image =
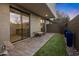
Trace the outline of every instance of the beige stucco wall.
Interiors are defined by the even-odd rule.
[[[0,4],[0,40],[10,40],[10,24],[9,19],[10,21],[9,9],[9,5],[7,4]]]
[[[37,32],[42,30],[41,29],[40,22],[41,18],[35,15],[31,14],[30,17],[30,32],[31,38],[33,36],[33,32]]]

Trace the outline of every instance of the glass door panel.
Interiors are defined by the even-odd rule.
[[[23,28],[22,26],[23,30],[23,39],[24,39],[30,36],[30,32],[29,25],[29,16],[27,15],[22,15],[22,22]]]
[[[16,13],[10,12],[10,32],[11,42],[14,42],[21,39],[21,15]]]

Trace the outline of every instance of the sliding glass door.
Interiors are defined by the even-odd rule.
[[[30,33],[29,24],[30,26],[29,21],[29,15],[21,13],[11,12],[10,13],[10,32],[11,42],[19,41],[20,40],[25,39],[30,36]]]
[[[29,24],[30,26],[29,22],[29,18],[28,15],[24,15],[23,13],[22,18],[22,27],[23,39],[24,39],[30,36],[30,29]]]

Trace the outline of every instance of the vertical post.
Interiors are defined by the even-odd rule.
[[[45,25],[44,23],[45,29],[45,34],[47,31],[46,24],[46,20],[44,21]]]

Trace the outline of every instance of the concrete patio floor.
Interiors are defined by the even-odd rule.
[[[12,56],[31,56],[35,54],[35,52],[37,52],[49,39],[50,38],[55,34],[53,33],[46,33],[46,34],[40,37],[34,38],[30,38],[26,39],[13,43],[15,47],[12,51],[9,51],[9,55]]]

